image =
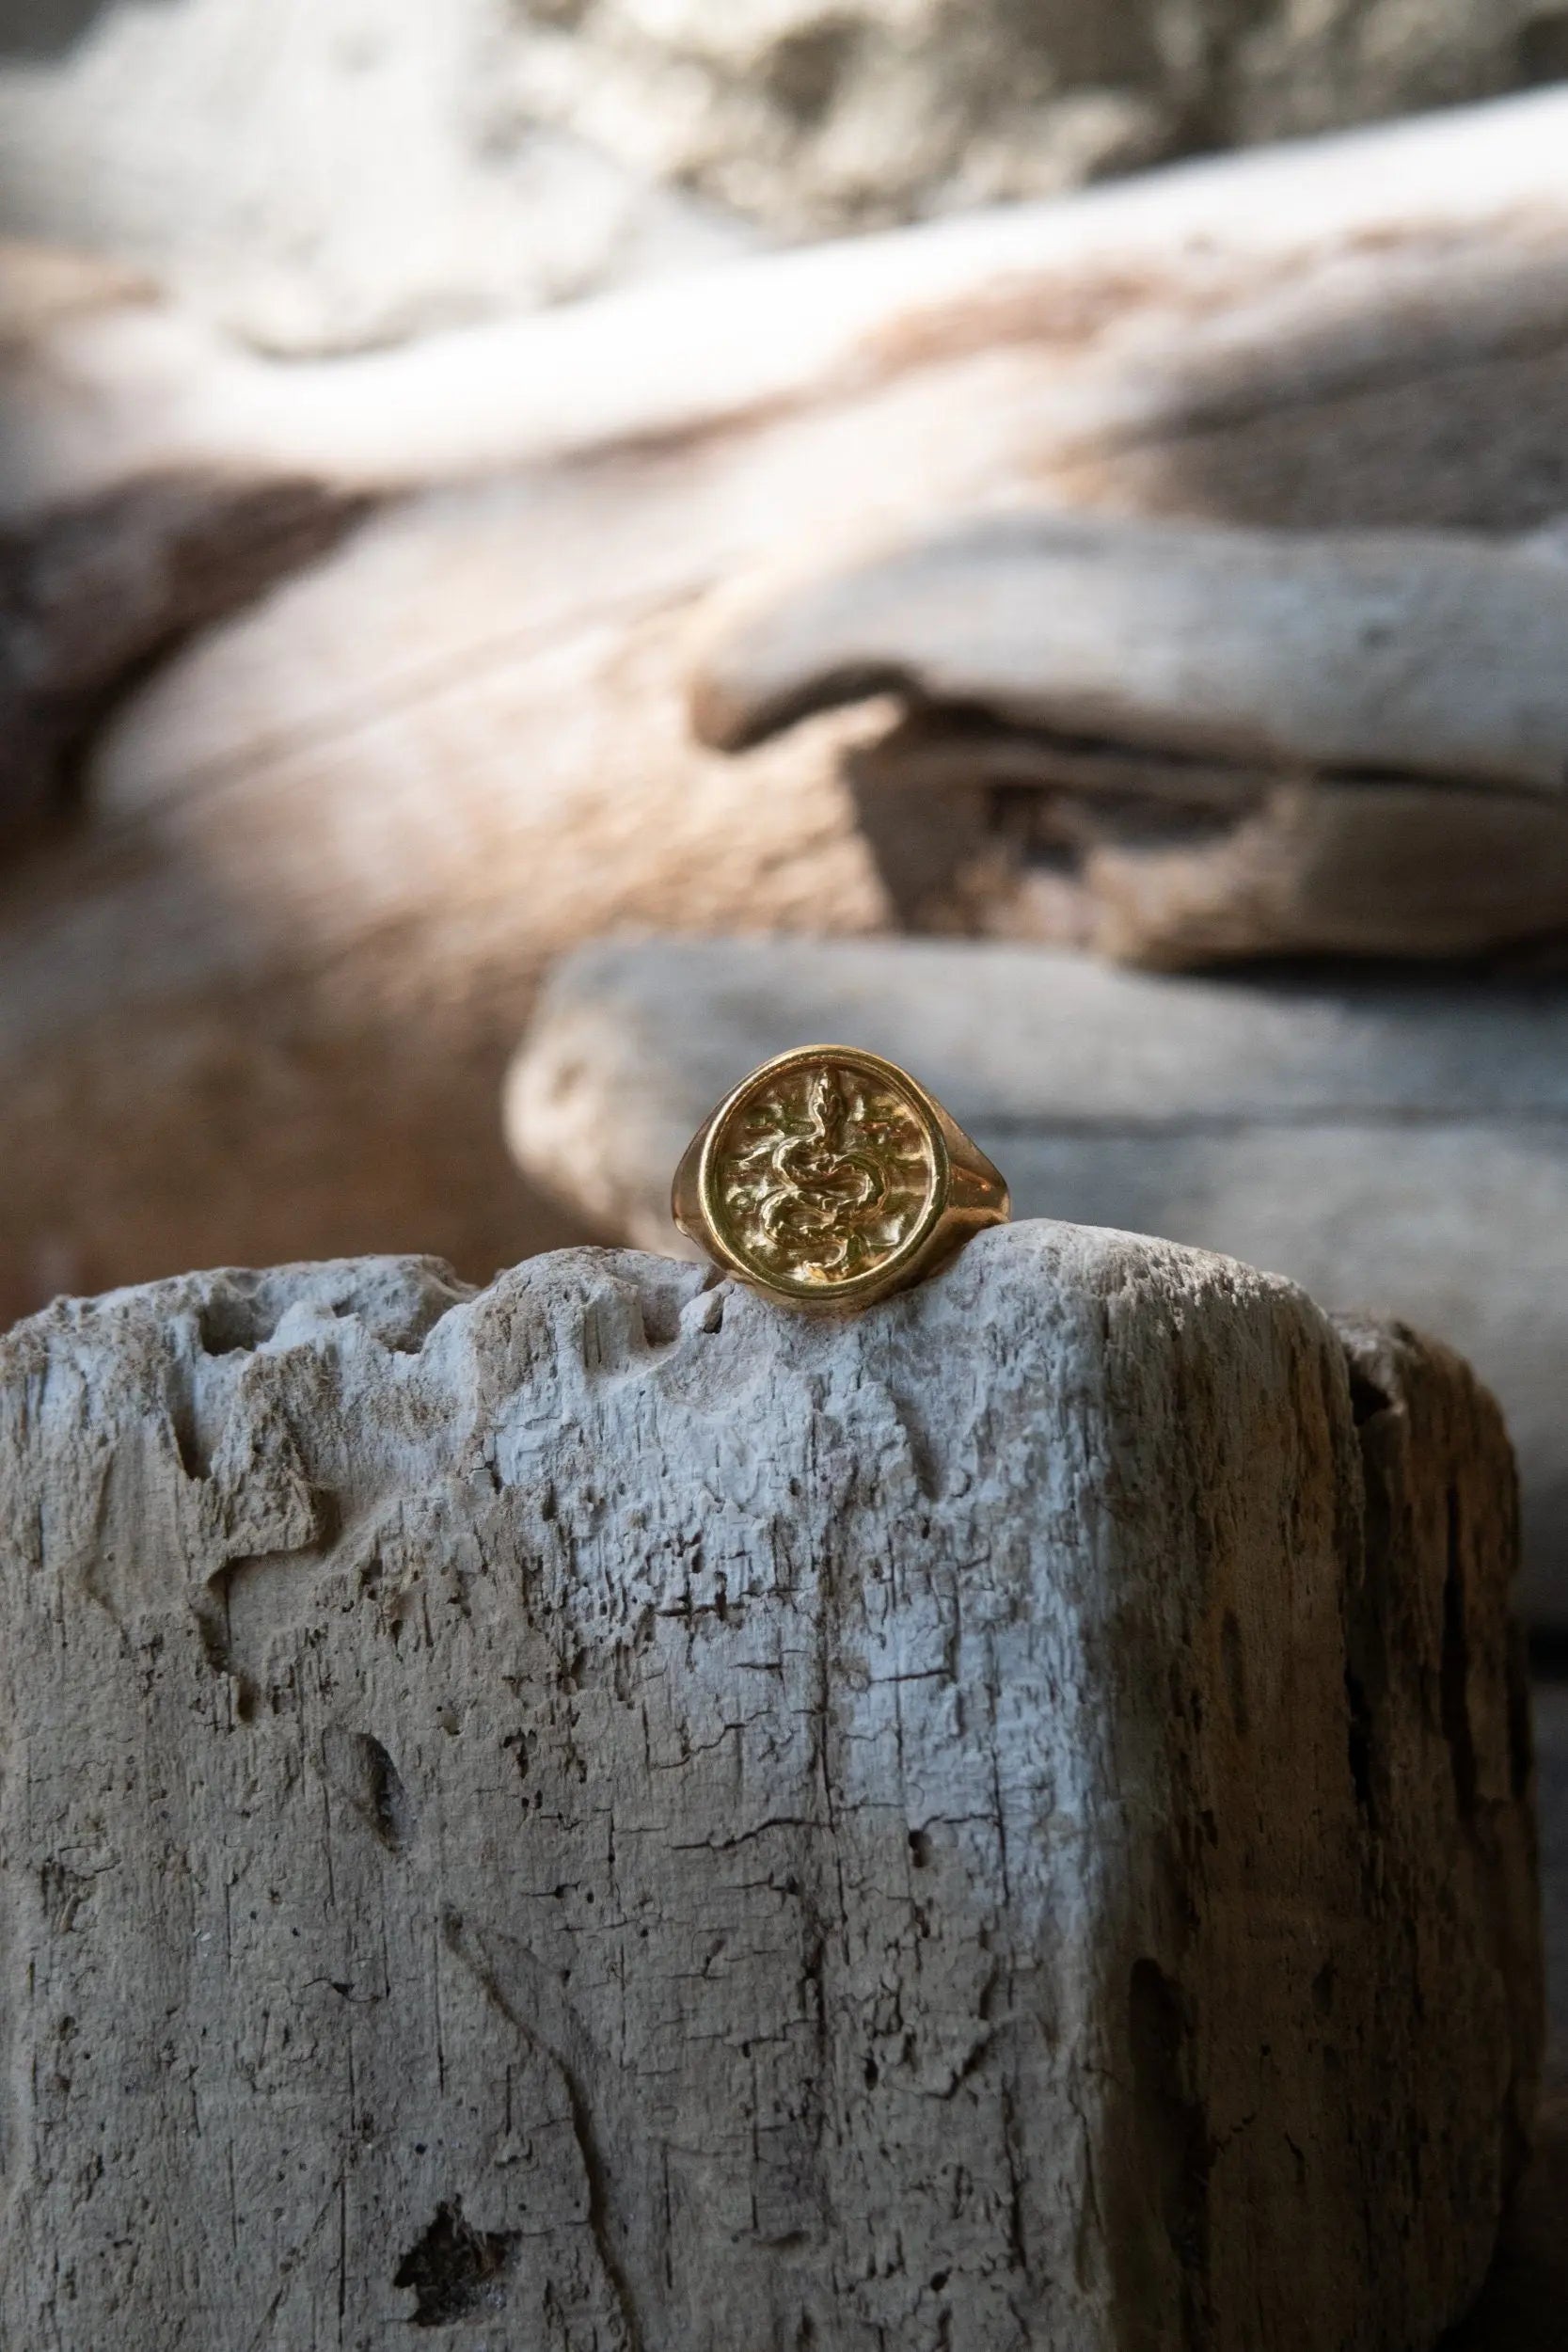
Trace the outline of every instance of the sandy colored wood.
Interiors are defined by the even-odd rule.
[[[165,670],[102,743],[81,827],[0,871],[0,1059],[8,1146],[0,1159],[0,1314],[194,1262],[429,1245],[475,1275],[575,1235],[510,1169],[499,1129],[499,1083],[546,962],[588,936],[622,928],[877,928],[889,913],[832,754],[782,757],[771,791],[716,755],[692,756],[682,713],[679,585],[689,547],[680,532],[690,470],[672,463],[643,497],[621,495],[617,476],[459,492],[371,523],[327,561]]]
[[[958,710],[916,709],[849,750],[845,763],[860,828],[903,929],[1036,941],[1151,967],[1190,969],[1249,959],[1359,957],[1554,970],[1568,959],[1568,804],[1560,797],[1420,781],[1269,771],[1026,733]]]
[[[669,1175],[695,1125],[749,1068],[792,1042],[835,1035],[892,1056],[927,1084],[1003,1169],[1021,1215],[1055,1214],[1158,1232],[1278,1268],[1334,1304],[1402,1314],[1461,1346],[1502,1400],[1523,1467],[1529,1613],[1568,1623],[1568,1438],[1562,1406],[1568,1369],[1568,996],[1560,984],[1510,988],[1405,980],[1156,978],[1037,950],[957,942],[730,942],[610,945],[582,951],[554,975],[508,1081],[508,1134],[520,1165],[606,1232],[648,1247],[685,1248],[668,1220]]]
[[[848,1323],[785,1317],[673,1262],[592,1251],[541,1260],[471,1297],[426,1261],[197,1277],[49,1311],[0,1343],[8,2205],[0,2316],[19,2343],[378,2347],[420,2318],[454,2344],[760,2352],[1008,2352],[1008,2347],[1425,2350],[1480,2285],[1529,2111],[1540,2011],[1520,1693],[1508,1657],[1513,1476],[1497,1413],[1456,1359],[1398,1331],[1337,1333],[1299,1292],[1234,1264],[1129,1237],[1037,1223],[985,1235],[938,1281]]]
[[[1549,972],[1568,960],[1568,804],[1559,797],[1444,784],[1283,773],[1023,732],[963,711],[919,708],[849,751],[845,762],[859,824],[901,927],[915,931],[1038,941],[1144,966],[1185,970],[1252,959],[1343,957],[1458,961]]]

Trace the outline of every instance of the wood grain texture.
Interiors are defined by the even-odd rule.
[[[890,1056],[928,1085],[1004,1170],[1020,1215],[1055,1215],[1164,1234],[1285,1271],[1323,1300],[1404,1316],[1464,1350],[1502,1400],[1523,1469],[1528,1613],[1568,1622],[1568,1441],[1562,1408],[1568,1364],[1568,994],[1559,983],[1504,988],[1421,980],[1152,977],[1036,949],[961,943],[729,941],[610,944],[580,951],[554,974],[508,1080],[508,1134],[521,1166],[606,1232],[648,1247],[684,1248],[667,1213],[670,1173],[700,1119],[756,1062],[804,1039],[839,1037]]]
[[[467,1295],[430,1262],[373,1262],[196,1277],[52,1310],[0,1342],[4,1722],[5,2333],[47,2352],[95,2343],[370,2348],[423,2323],[455,2347],[620,2352],[998,2352],[1058,2342],[1104,2352],[1421,2352],[1479,2288],[1528,2123],[1540,2019],[1522,1696],[1507,1653],[1513,1474],[1497,1411],[1456,1359],[1396,1328],[1337,1333],[1299,1292],[1240,1265],[1127,1236],[1034,1223],[984,1235],[936,1282],[850,1322],[788,1317],[670,1260],[564,1252]]]

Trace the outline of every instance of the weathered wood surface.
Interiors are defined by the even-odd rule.
[[[669,1176],[695,1124],[750,1067],[790,1043],[834,1035],[891,1055],[929,1084],[1008,1176],[1016,1209],[1157,1232],[1285,1271],[1321,1299],[1403,1315],[1464,1350],[1501,1399],[1522,1466],[1527,1539],[1526,1608],[1568,1622],[1568,990],[1386,981],[1155,978],[1037,950],[934,942],[668,942],[586,948],[556,972],[508,1080],[507,1131],[521,1166],[606,1232],[650,1248],[689,1249],[669,1220]]]
[[[1568,1676],[1560,1644],[1534,1688],[1534,1722],[1538,1766],[1539,1836],[1544,1904],[1544,1936],[1551,2026],[1560,2089],[1568,2094]],[[1560,2129],[1568,2141],[1568,2102],[1565,2098]],[[1568,2271],[1568,2248],[1562,2249],[1563,2263]]]
[[[1455,1358],[1400,1330],[1335,1330],[1299,1292],[1235,1264],[1131,1237],[1036,1223],[984,1235],[943,1278],[856,1320],[795,1319],[673,1262],[589,1251],[535,1262],[472,1297],[427,1261],[200,1276],[49,1311],[0,1342],[6,2232],[0,2301],[7,2340],[61,2352],[95,2343],[383,2347],[412,2320],[460,2348],[1007,2352],[1008,2347],[1423,2352],[1478,2289],[1528,2126],[1540,2015],[1523,1702],[1506,1630],[1515,1526],[1509,1453],[1495,1408]]]
[[[342,546],[196,642],[106,719],[118,681],[80,639],[81,598],[55,607],[70,640],[41,661],[53,680],[88,673],[86,709],[47,714],[65,768],[23,791],[30,811],[63,791],[76,814],[57,838],[0,874],[0,1314],[186,1265],[373,1248],[435,1248],[474,1277],[565,1234],[508,1169],[495,1114],[499,1081],[546,962],[584,938],[615,928],[885,930],[905,912],[842,759],[882,718],[833,715],[736,763],[692,746],[681,683],[730,596],[1022,496],[1272,523],[1527,526],[1568,504],[1568,98],[1551,94],[1321,146],[1226,159],[1071,199],[825,248],[336,363],[269,364],[136,290],[31,257],[7,339],[0,491],[39,564],[48,509],[147,487],[149,547],[157,546],[159,481],[317,483],[332,520],[347,494],[383,504]],[[133,673],[194,615],[177,567],[123,564],[143,605],[121,616]],[[16,741],[35,719],[13,700],[0,732]]]
[[[1042,511],[987,517],[805,588],[714,651],[697,685],[696,717],[703,740],[738,750],[821,708],[887,691],[918,702],[976,707],[1011,724],[1132,752],[1141,748],[1202,762],[1211,798],[1224,769],[1280,768],[1424,776],[1568,797],[1568,688],[1560,655],[1568,628],[1568,567],[1551,540],[1503,545],[1449,534],[1280,533]]]
[[[1041,512],[991,516],[803,586],[711,649],[694,682],[694,722],[704,740],[739,751],[819,710],[891,692],[907,714],[857,760],[859,812],[902,912],[925,927],[1039,936],[1160,964],[1323,951],[1428,957],[1568,943],[1568,564],[1551,532],[1503,543],[1450,533],[1284,533]],[[912,820],[921,845],[915,873],[906,837]]]

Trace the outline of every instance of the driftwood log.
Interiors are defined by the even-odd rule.
[[[1253,523],[1525,530],[1568,506],[1568,97],[1542,96],[1301,149],[1233,157],[1047,204],[762,260],[562,310],[330,363],[269,364],[141,290],[36,256],[12,275],[0,475],[18,658],[0,741],[37,747],[8,771],[20,820],[55,818],[55,835],[0,873],[0,1314],[181,1266],[376,1248],[436,1248],[476,1277],[563,1232],[509,1170],[495,1117],[499,1079],[547,961],[607,928],[884,930],[901,914],[840,761],[883,717],[834,714],[737,762],[692,746],[682,683],[731,596],[1021,498]],[[108,513],[137,525],[97,596],[70,568]],[[340,537],[245,613],[202,626],[282,566],[289,544]]]
[[[1156,1232],[1283,1270],[1323,1299],[1402,1315],[1462,1347],[1501,1399],[1521,1461],[1525,1502],[1528,1610],[1568,1624],[1568,990],[1559,985],[1479,990],[1455,984],[1153,977],[1037,950],[951,942],[722,942],[607,946],[582,951],[553,975],[508,1081],[507,1131],[521,1166],[605,1233],[656,1248],[688,1249],[669,1220],[669,1176],[696,1123],[752,1065],[792,1043],[836,1036],[891,1055],[929,1084],[1009,1178],[1016,1209]]]
[[[1133,961],[1183,965],[1234,957],[1321,952],[1457,957],[1532,946],[1568,953],[1568,548],[1555,532],[1507,544],[1452,534],[1285,533],[1038,513],[992,517],[800,590],[714,649],[697,678],[694,716],[704,739],[737,752],[821,709],[893,692],[906,715],[855,760],[862,819],[902,911],[922,926],[1065,939]]]
[[[409,2323],[538,2352],[993,2352],[1069,2342],[1077,2352],[1424,2352],[1478,2291],[1528,2129],[1540,2025],[1527,1724],[1507,1628],[1515,1524],[1509,1451],[1496,1409],[1455,1357],[1400,1329],[1334,1328],[1299,1291],[1231,1263],[1127,1236],[1035,1223],[986,1234],[940,1279],[855,1320],[792,1318],[670,1260],[566,1252],[469,1295],[432,1263],[374,1261],[187,1279],[50,1311],[0,1342],[0,1597],[7,1763],[0,1797],[8,2217],[0,2300],[7,2343],[155,2352],[181,2342],[378,2352]]]
[[[243,349],[118,274],[119,300],[94,300],[67,264],[20,251],[24,337],[9,339],[3,381],[12,428],[0,453],[4,504],[35,512],[138,474],[191,467],[415,490],[617,448],[639,451],[838,405],[856,418],[901,381],[945,379],[948,458],[929,484],[894,479],[891,447],[875,503],[891,520],[938,505],[951,466],[1022,484],[1078,463],[1123,503],[1256,518],[1337,522],[1527,523],[1564,511],[1564,462],[1555,438],[1568,314],[1568,202],[1560,167],[1568,96],[1549,88],[1523,98],[1172,168],[1079,194],[724,265],[569,306],[338,359],[280,364]],[[833,488],[859,485],[845,541],[864,538],[870,495],[852,427]],[[920,398],[886,409],[882,432],[928,426],[932,407]],[[1499,433],[1489,451],[1469,448],[1464,433],[1484,417]],[[821,546],[814,517],[801,517],[800,552]]]

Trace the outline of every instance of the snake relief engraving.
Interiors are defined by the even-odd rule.
[[[936,1162],[924,1117],[903,1094],[877,1074],[836,1062],[800,1068],[769,1079],[733,1109],[720,1136],[716,1154],[717,1203],[727,1239],[739,1255],[767,1277],[832,1288],[884,1263],[905,1245],[930,1200]]]

